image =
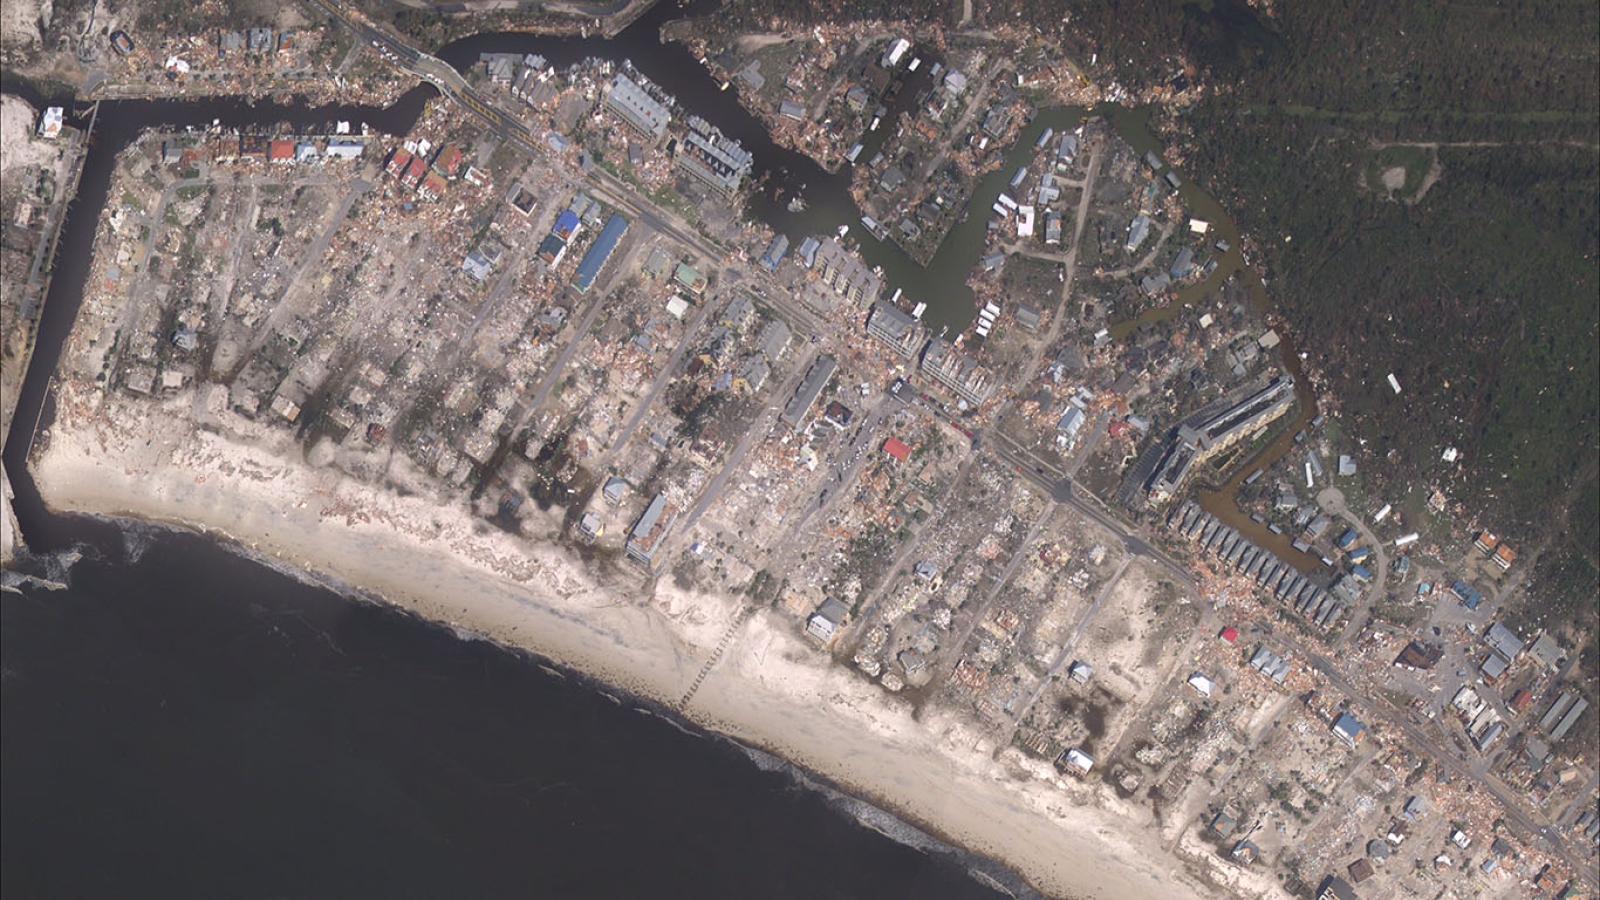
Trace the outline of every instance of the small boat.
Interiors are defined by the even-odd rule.
[[[876,220],[870,216],[861,216],[861,222],[863,225],[873,237],[880,241],[887,239],[888,235],[888,230]]]
[[[912,318],[919,320],[927,307],[927,302],[918,302],[915,306],[912,312]]]
[[[843,239],[849,231],[849,225],[841,225],[837,231],[837,237]]]
[[[901,297],[903,292],[902,289],[897,287],[890,301],[890,305],[898,305],[898,302]]]

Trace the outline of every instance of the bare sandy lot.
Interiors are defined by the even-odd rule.
[[[41,20],[48,23],[53,15],[53,0],[5,0],[0,6],[0,45],[7,47],[25,47],[38,45],[42,38],[40,30]]]
[[[0,100],[0,182],[8,187],[23,168],[29,165],[53,165],[60,155],[60,144],[35,136],[40,110],[36,110],[26,101],[13,95],[4,95]]]

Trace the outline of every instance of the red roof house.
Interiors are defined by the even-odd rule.
[[[1518,713],[1524,712],[1531,703],[1533,696],[1531,692],[1526,688],[1521,688],[1513,696],[1510,702],[1511,707]]]
[[[293,163],[295,151],[295,141],[283,139],[275,139],[269,144],[268,159],[270,163]]]
[[[904,463],[908,458],[912,448],[896,437],[891,436],[883,444],[883,451],[897,460]]]
[[[412,154],[404,148],[395,148],[385,168],[390,175],[398,178],[403,174],[412,159]]]
[[[426,199],[439,199],[447,188],[447,183],[444,177],[437,172],[429,172],[418,187],[418,194]]]
[[[1133,427],[1124,421],[1114,421],[1108,425],[1108,433],[1114,439],[1123,439]]]
[[[1517,555],[1515,551],[1506,544],[1500,543],[1495,552],[1494,559],[1495,563],[1504,569],[1509,569]]]
[[[1236,628],[1230,625],[1223,628],[1220,633],[1221,639],[1229,643],[1233,643],[1237,640],[1238,632]]]
[[[413,157],[401,179],[402,184],[414,188],[419,184],[428,170],[427,162],[420,157]]]
[[[462,161],[463,155],[460,148],[453,144],[444,148],[436,157],[434,165],[437,170],[447,177],[455,177]]]

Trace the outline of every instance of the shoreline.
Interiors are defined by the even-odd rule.
[[[590,571],[561,548],[506,534],[476,519],[462,505],[436,506],[426,491],[404,496],[357,481],[336,468],[284,461],[290,438],[220,411],[184,418],[186,412],[207,407],[189,392],[167,400],[135,402],[94,392],[83,398],[76,384],[62,386],[64,401],[32,468],[41,494],[52,511],[141,520],[225,538],[235,551],[356,599],[383,603],[457,632],[533,655],[669,713],[720,642],[732,635],[721,658],[679,717],[716,736],[781,760],[843,795],[861,800],[945,845],[1001,864],[1047,895],[1106,899],[1211,896],[1218,888],[1193,879],[1180,858],[1161,846],[1153,820],[1013,749],[993,746],[952,715],[932,708],[915,720],[908,706],[831,662],[825,653],[764,610],[740,620],[738,598],[681,592],[665,580],[644,596],[632,571],[616,577]],[[390,460],[389,480],[413,491],[402,457]],[[189,427],[182,438],[169,439],[173,417]]]

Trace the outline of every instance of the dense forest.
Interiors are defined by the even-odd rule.
[[[1174,139],[1192,149],[1191,172],[1234,211],[1242,228],[1257,238],[1275,297],[1330,381],[1332,399],[1355,425],[1355,434],[1387,452],[1369,476],[1392,495],[1421,482],[1441,484],[1487,525],[1547,551],[1534,568],[1535,590],[1593,616],[1600,493],[1596,437],[1600,384],[1600,7],[1567,2],[1479,5],[1336,1],[1277,6],[1277,17],[1236,29],[1224,21],[1240,9],[1186,7],[1174,39],[1219,92],[1168,120]],[[1462,450],[1462,464],[1446,466],[1438,455],[1446,445]],[[1397,398],[1383,380],[1395,372],[1406,392]],[[1386,187],[1381,174],[1391,168],[1405,175]]]

